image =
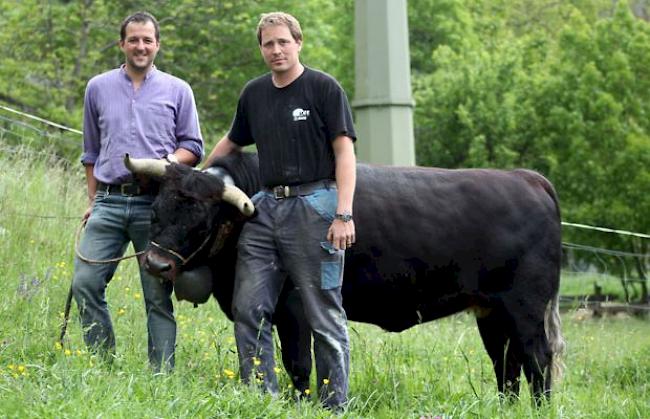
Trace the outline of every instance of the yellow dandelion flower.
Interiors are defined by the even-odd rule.
[[[234,378],[235,374],[235,372],[229,369],[224,369],[223,371],[225,375],[228,379],[230,379]]]
[[[280,368],[276,366],[273,369],[275,373],[279,373],[281,372],[281,368]]]
[[[330,380],[326,378],[324,380],[323,378],[323,383],[324,385],[328,385],[330,382]]]
[[[82,355],[82,351],[78,349],[75,351],[75,352],[77,356],[78,356]]]
[[[60,342],[55,342],[54,346],[55,350],[61,350],[62,348],[62,346]]]
[[[253,363],[256,367],[257,366],[261,365],[261,360],[259,358],[255,357],[253,357]]]
[[[141,294],[137,292],[135,293],[133,294],[135,295],[133,295],[136,300],[140,299],[141,298]]]
[[[228,344],[231,344],[235,342],[235,338],[231,336],[226,339],[228,340],[226,340]]]
[[[125,292],[129,293],[128,292],[130,291],[130,287],[125,287]]]
[[[64,354],[67,356],[73,355],[72,354],[71,350],[67,349],[65,349]]]
[[[15,365],[11,364],[9,364],[8,367],[9,370],[14,371],[15,369]]]
[[[304,392],[306,395],[310,395],[311,391],[309,388],[307,389],[305,389]]]
[[[17,370],[19,373],[24,374],[24,373],[26,369],[24,365],[19,365],[17,368]]]
[[[123,308],[120,308],[118,311],[118,315],[124,315],[126,312],[127,311]]]
[[[291,384],[290,382],[287,386],[288,390],[289,389],[293,388],[292,382]]]

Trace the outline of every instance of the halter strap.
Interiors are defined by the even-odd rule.
[[[177,252],[171,249],[166,248],[157,243],[153,241],[150,241],[151,244],[159,249],[176,257],[181,261],[181,265],[185,265],[204,248],[209,241],[212,235],[208,235],[201,245],[191,254],[186,258],[181,255]]]

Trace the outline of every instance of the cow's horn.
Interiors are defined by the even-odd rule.
[[[127,153],[124,158],[124,164],[133,174],[142,174],[157,177],[162,177],[165,173],[165,169],[169,162],[165,160],[153,159],[145,159],[131,158]]]
[[[243,214],[247,216],[251,216],[254,212],[254,205],[250,199],[242,190],[235,186],[226,184],[224,190],[223,197],[222,199],[238,208]]]

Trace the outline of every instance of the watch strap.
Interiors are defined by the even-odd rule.
[[[336,213],[334,218],[340,220],[344,222],[348,222],[352,220],[353,218],[351,214],[345,213]]]

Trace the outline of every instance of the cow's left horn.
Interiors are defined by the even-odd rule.
[[[242,213],[247,216],[251,216],[254,212],[254,205],[250,199],[242,190],[235,186],[226,184],[224,190],[223,197],[222,199],[238,208]]]
[[[145,159],[131,158],[127,153],[124,158],[124,164],[133,174],[142,174],[157,177],[162,177],[165,173],[165,169],[169,162],[165,160],[151,159]]]

